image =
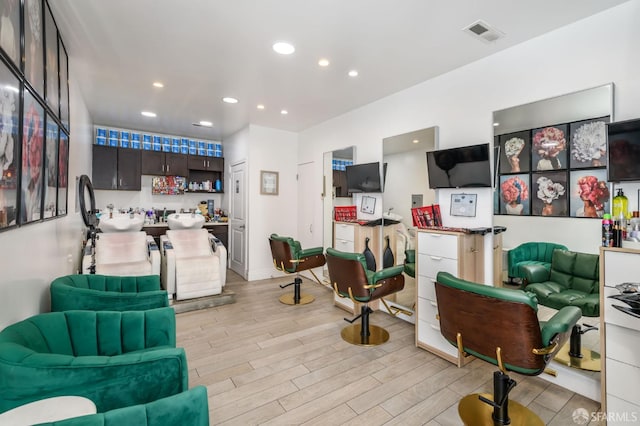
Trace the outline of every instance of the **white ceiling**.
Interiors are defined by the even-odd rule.
[[[497,0],[180,0],[49,0],[68,52],[73,69],[71,76],[79,85],[94,123],[99,124],[209,139],[221,140],[251,123],[296,132],[471,62],[621,3],[626,0],[543,0],[529,1]],[[463,32],[462,28],[480,19],[504,33],[505,37],[493,43],[486,43]],[[296,48],[294,55],[282,56],[271,51],[272,43],[282,40],[290,41]],[[214,128],[194,127],[191,123],[202,120],[213,121]],[[240,103],[233,105],[221,103],[224,96],[238,97]],[[321,57],[331,60],[328,68],[321,68],[316,64]],[[156,118],[141,117],[142,109],[157,112]],[[156,79],[166,84],[162,90],[151,86]],[[358,69],[359,77],[346,76],[349,69]],[[255,108],[260,102],[267,107],[261,111]],[[280,114],[281,108],[290,111],[286,116]]]

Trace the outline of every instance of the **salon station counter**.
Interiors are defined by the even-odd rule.
[[[217,237],[227,249],[228,245],[228,222],[204,222],[203,228],[208,230],[208,232]],[[164,235],[169,228],[167,223],[158,223],[154,224],[148,224],[143,226],[142,230],[146,232],[149,235],[154,237],[154,239],[159,246],[160,242],[160,236]]]

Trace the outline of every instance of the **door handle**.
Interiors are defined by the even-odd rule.
[[[207,160],[207,168],[210,167],[210,162],[211,161]]]
[[[311,233],[313,233],[313,224],[310,224],[309,231]]]
[[[168,174],[169,170],[169,166],[167,163],[166,167],[166,171]]]
[[[164,164],[160,167],[162,167],[162,171],[164,174],[165,169],[165,165]]]
[[[237,228],[241,229],[245,229],[245,225],[241,225]]]

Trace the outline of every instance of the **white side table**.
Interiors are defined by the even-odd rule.
[[[17,407],[0,414],[0,424],[4,426],[23,426],[56,421],[97,413],[95,404],[88,398],[76,396],[59,396],[36,401]]]

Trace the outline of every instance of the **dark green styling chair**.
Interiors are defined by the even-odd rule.
[[[50,285],[51,305],[51,311],[82,310],[99,310],[120,311],[145,310],[168,306],[168,296],[166,291],[162,289],[159,275],[137,276],[116,276],[79,274],[63,276],[55,279]]]
[[[508,273],[509,281],[512,282],[516,278],[523,280],[527,279],[521,268],[527,265],[540,265],[549,271],[554,249],[568,250],[566,246],[557,243],[537,242],[526,242],[508,251]]]
[[[415,249],[406,249],[405,253],[404,272],[410,277],[415,278],[416,255]]]
[[[271,249],[274,266],[277,270],[289,274],[297,274],[293,282],[285,285],[280,285],[280,288],[284,288],[294,284],[294,293],[282,295],[279,299],[282,303],[294,305],[311,303],[315,298],[311,295],[302,295],[300,291],[300,285],[302,281],[299,274],[302,271],[309,270],[319,284],[321,283],[312,269],[323,266],[326,262],[322,247],[316,247],[302,250],[300,242],[293,239],[294,238],[280,236],[276,234],[271,234],[269,241]]]
[[[208,402],[206,386],[198,386],[187,391],[151,402],[113,410],[104,413],[82,416],[55,422],[40,424],[36,426],[104,426],[115,425],[156,426],[209,426],[209,418]]]
[[[326,255],[329,274],[332,285],[336,294],[340,297],[351,299],[355,306],[361,305],[361,313],[355,318],[350,320],[345,318],[346,321],[352,323],[361,318],[361,323],[345,327],[341,332],[342,339],[353,344],[366,346],[382,344],[389,339],[389,333],[383,328],[369,324],[369,315],[374,311],[368,306],[369,302],[379,299],[386,305],[383,297],[402,290],[404,286],[403,266],[401,265],[391,267],[375,272],[367,270],[365,256],[361,253],[348,253],[339,251],[328,247]],[[387,305],[387,310],[392,313],[391,309]]]
[[[537,315],[537,303],[534,296],[523,291],[487,286],[459,279],[448,273],[438,272],[436,282],[436,293],[440,326],[442,334],[450,343],[457,347],[461,356],[472,355],[499,367],[493,378],[494,394],[474,394],[464,397],[459,404],[459,414],[466,425],[545,424],[527,408],[508,399],[508,395],[517,383],[506,372],[512,371],[525,375],[533,376],[541,374],[555,354],[567,340],[572,329],[580,317],[580,310],[576,307],[564,307],[546,322],[539,322]]]
[[[184,350],[176,347],[176,326],[174,309],[166,307],[145,311],[116,312],[112,311],[69,311],[40,314],[14,324],[0,332],[0,413],[36,400],[55,396],[74,395],[86,397],[94,402],[99,412],[153,401],[182,392],[188,388],[188,368]]]

